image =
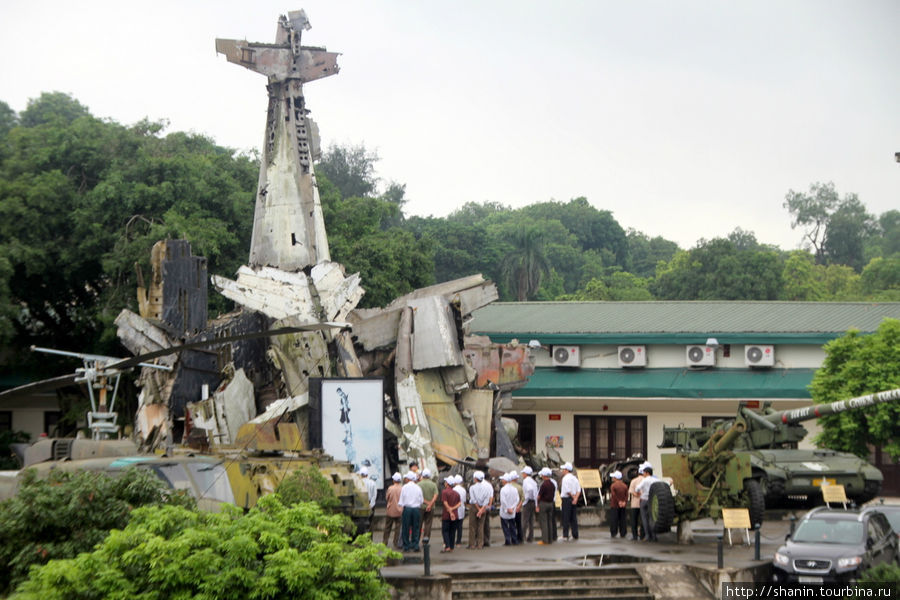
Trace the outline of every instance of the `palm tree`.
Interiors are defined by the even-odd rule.
[[[512,240],[513,248],[503,259],[501,265],[501,274],[510,289],[515,290],[518,301],[525,301],[539,289],[542,278],[545,274],[549,274],[549,264],[544,253],[543,235],[536,227],[522,228],[517,231]]]

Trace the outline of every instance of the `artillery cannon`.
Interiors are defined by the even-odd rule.
[[[879,470],[855,455],[827,449],[801,450],[795,446],[807,433],[801,422],[849,410],[853,410],[900,399],[900,388],[851,399],[785,411],[775,411],[767,403],[759,413],[741,404],[735,419],[718,421],[707,427],[665,427],[662,448],[676,448],[676,453],[661,456],[662,474],[673,481],[674,495],[668,485],[657,483],[650,489],[651,517],[658,532],[668,531],[673,523],[707,517],[719,518],[722,508],[747,507],[753,525],[761,524],[765,508],[789,506],[796,502],[813,504],[821,500],[821,485],[843,484],[848,498],[860,504],[872,499],[880,492],[883,476]]]

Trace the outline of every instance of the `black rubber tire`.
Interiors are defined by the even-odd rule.
[[[761,487],[759,481],[755,479],[748,479],[744,481],[744,488],[749,500],[749,512],[751,527],[755,528],[761,526],[764,519],[765,511],[765,497]]]
[[[867,480],[864,484],[864,489],[862,493],[851,497],[852,500],[859,506],[873,499],[881,493],[882,483],[881,481],[871,480]]]
[[[661,480],[652,484],[649,491],[649,497],[648,504],[650,525],[656,533],[664,533],[669,532],[674,520],[674,500],[669,485]]]
[[[769,479],[767,483],[765,502],[768,507],[780,507],[786,505],[787,499],[785,489],[785,482],[781,479]]]

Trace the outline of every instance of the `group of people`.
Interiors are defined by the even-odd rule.
[[[618,534],[624,539],[627,535],[628,524],[630,520],[632,535],[631,540],[640,540],[657,541],[656,531],[650,522],[649,501],[651,485],[661,480],[653,475],[653,469],[651,463],[645,462],[638,466],[638,474],[626,485],[622,480],[623,476],[620,471],[613,472],[610,476],[612,480],[610,487],[610,507],[609,520],[611,537],[615,538]]]
[[[474,471],[469,488],[463,487],[463,475],[448,475],[443,480],[443,489],[439,492],[428,468],[420,472],[414,463],[407,474],[393,473],[393,484],[386,489],[386,519],[382,543],[407,552],[419,552],[421,539],[430,539],[434,512],[440,508],[443,545],[441,552],[452,552],[462,541],[463,522],[468,514],[468,549],[478,549],[490,546],[490,514],[497,506],[505,546],[534,542],[534,520],[538,521],[540,532],[539,544],[549,544],[557,540],[556,507],[557,492],[561,499],[561,522],[564,540],[578,540],[577,506],[582,490],[570,462],[561,466],[563,475],[558,483],[549,468],[543,468],[536,475],[530,466],[524,467],[521,474],[511,471],[500,476],[499,502],[495,502],[495,488],[483,471]]]

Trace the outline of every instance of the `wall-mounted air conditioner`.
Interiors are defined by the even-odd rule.
[[[618,361],[619,367],[625,368],[636,367],[643,367],[647,365],[646,351],[646,347],[642,345],[634,346],[618,346]]]
[[[552,362],[553,366],[562,367],[580,367],[581,362],[580,355],[580,346],[553,346],[552,351]]]
[[[775,365],[774,349],[774,345],[746,345],[744,354],[745,358],[745,365],[749,367],[771,367]]]
[[[716,361],[716,351],[715,347],[704,345],[688,345],[686,348],[686,362],[688,367],[703,367],[714,366]]]

